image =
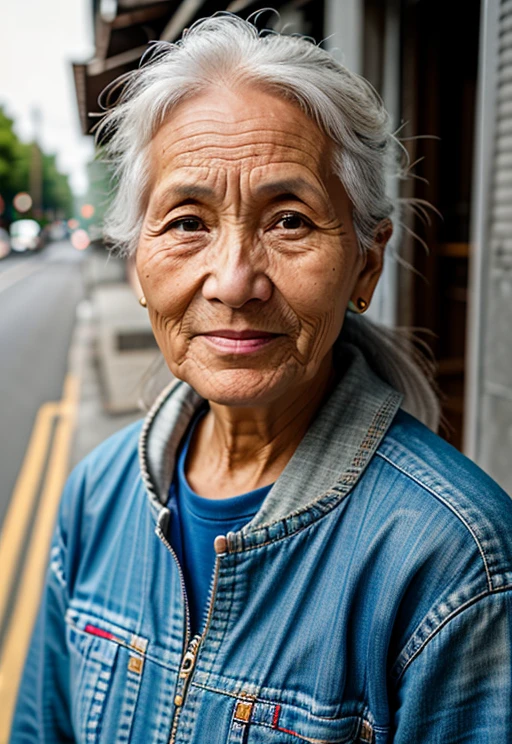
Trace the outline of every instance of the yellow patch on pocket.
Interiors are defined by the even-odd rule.
[[[128,670],[137,674],[141,674],[143,667],[143,658],[135,656],[130,656],[128,664]]]
[[[251,715],[253,706],[253,702],[245,702],[239,701],[236,706],[234,715],[234,719],[238,721],[245,722],[249,722]]]

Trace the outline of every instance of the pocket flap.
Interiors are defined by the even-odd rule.
[[[259,725],[266,728],[270,737],[270,729],[296,738],[298,744],[302,741],[312,744],[340,744],[357,741],[370,743],[373,739],[373,730],[369,722],[359,715],[349,715],[338,718],[327,718],[316,716],[301,708],[291,705],[263,701],[247,697],[239,699],[235,704],[233,716],[233,721],[250,727]]]
[[[91,613],[82,611],[71,607],[66,611],[66,623],[74,628],[87,634],[97,636],[134,650],[143,655],[147,652],[148,639],[134,633],[118,624],[96,616]]]

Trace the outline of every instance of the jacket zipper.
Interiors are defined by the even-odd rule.
[[[184,578],[183,572],[176,553],[167,539],[160,526],[157,526],[156,532],[161,541],[162,541],[173,557],[178,568],[182,593],[184,599],[185,609],[185,642],[184,646],[186,650],[190,641],[191,630],[190,629],[190,613]]]
[[[182,657],[178,678],[178,684],[174,700],[175,709],[171,725],[171,732],[168,744],[174,744],[181,711],[185,702],[188,686],[200,646],[209,628],[217,586],[219,566],[219,556],[216,554],[213,579],[209,598],[207,615],[205,624],[202,634],[196,634],[190,641],[190,614],[183,573],[176,554],[160,527],[157,527],[158,536],[172,555],[178,567],[183,597],[185,602],[186,616],[186,628],[185,651]]]

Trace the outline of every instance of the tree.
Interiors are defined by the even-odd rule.
[[[21,143],[14,131],[14,121],[6,115],[0,106],[0,193],[6,205],[6,219],[12,219],[13,213],[12,201],[17,192],[28,190],[30,158],[30,146]]]
[[[70,187],[68,177],[60,172],[56,165],[56,156],[52,154],[43,154],[42,159],[42,206],[44,212],[53,211],[60,214],[67,219],[72,216],[74,203],[74,199],[72,191]]]
[[[66,218],[72,216],[73,206],[73,196],[69,183],[68,176],[60,172],[56,165],[56,156],[52,154],[45,154],[37,143],[21,143],[14,130],[14,122],[0,106],[0,194],[5,204],[4,219],[8,222],[18,217],[12,203],[14,196],[21,191],[26,191],[30,193],[30,181],[31,165],[36,155],[41,161],[41,181],[42,201],[41,205],[44,213],[60,214]],[[26,216],[33,216],[30,212]]]
[[[108,167],[102,159],[101,151],[98,151],[94,159],[87,164],[87,169],[89,184],[88,192],[85,198],[85,203],[89,203],[93,205],[95,210],[94,217],[94,222],[101,227],[103,223],[104,217],[112,197],[113,187],[113,182]]]

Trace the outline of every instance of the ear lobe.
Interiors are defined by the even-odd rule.
[[[371,248],[367,251],[364,267],[360,273],[359,283],[366,288],[372,287],[373,292],[373,288],[372,285],[376,284],[383,270],[384,258],[384,245],[378,245]]]

